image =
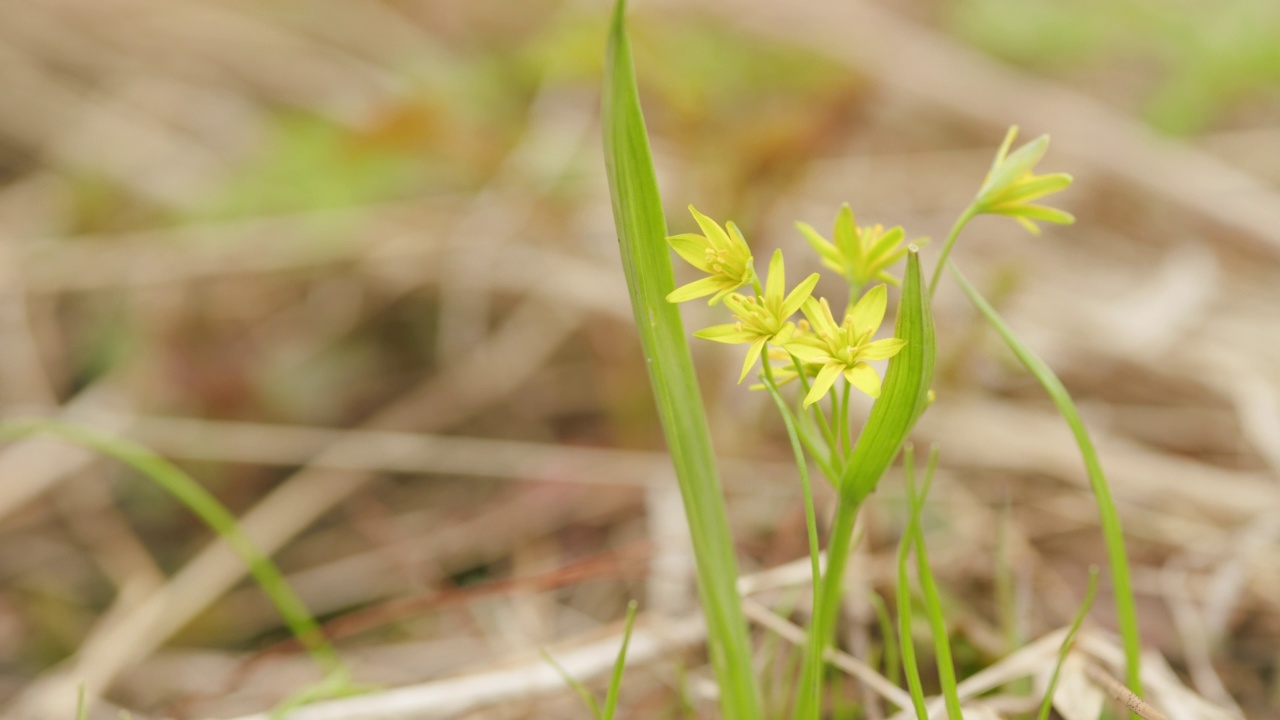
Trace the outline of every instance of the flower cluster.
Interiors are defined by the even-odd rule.
[[[797,222],[796,227],[819,255],[825,266],[840,273],[853,287],[860,288],[873,281],[885,282],[897,286],[901,282],[886,270],[905,257],[908,248],[904,245],[905,233],[900,225],[887,230],[881,225],[857,227],[849,204],[844,204],[837,213],[833,229],[833,242],[826,239],[807,223]],[[922,246],[921,239],[913,243]]]
[[[734,224],[727,222],[728,232],[712,219],[690,208],[704,235],[687,234],[670,237],[668,242],[682,258],[709,276],[673,291],[666,299],[676,303],[713,294],[711,304],[722,299],[735,316],[732,323],[716,325],[694,333],[696,337],[723,343],[749,345],[738,382],[744,380],[770,345],[784,354],[793,367],[780,369],[780,375],[792,380],[801,373],[815,377],[804,402],[808,406],[825,395],[841,375],[853,386],[873,397],[879,396],[881,382],[876,370],[867,361],[892,358],[906,343],[897,339],[873,340],[884,317],[887,300],[886,286],[877,284],[855,304],[840,323],[836,322],[825,299],[811,297],[820,275],[812,273],[788,292],[783,255],[780,250],[774,252],[763,287],[754,271],[751,251]],[[792,322],[791,317],[801,310],[808,321]],[[753,286],[753,295],[734,291],[747,285]]]
[[[900,338],[876,339],[887,305],[886,283],[898,286],[901,281],[889,271],[908,253],[903,227],[857,226],[853,212],[846,203],[837,212],[830,241],[805,222],[795,225],[825,266],[838,273],[852,289],[846,311],[838,323],[827,299],[812,296],[820,277],[814,272],[788,292],[782,252],[774,251],[763,286],[756,273],[750,248],[734,222],[724,226],[689,206],[701,232],[669,236],[668,243],[684,260],[707,276],[670,292],[666,300],[677,303],[708,296],[712,306],[722,301],[733,314],[733,322],[709,327],[695,333],[697,337],[723,343],[749,345],[739,379],[741,383],[762,358],[766,371],[780,384],[799,378],[806,389],[803,405],[809,407],[829,393],[839,378],[874,399],[881,394],[881,378],[870,362],[892,358],[907,344]],[[959,230],[973,215],[992,214],[1010,216],[1034,233],[1040,232],[1034,221],[1068,224],[1075,220],[1069,213],[1032,202],[1069,186],[1072,177],[1063,173],[1036,175],[1033,170],[1047,150],[1048,139],[1045,135],[1009,153],[1018,132],[1016,126],[1009,130],[976,197],[948,238],[939,261],[939,272]],[[805,319],[793,323],[791,317],[802,310]]]

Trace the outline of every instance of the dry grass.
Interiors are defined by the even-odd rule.
[[[409,717],[578,717],[574,698],[536,654],[545,645],[582,677],[606,675],[627,599],[644,600],[623,697],[623,717],[689,717],[712,710],[678,505],[653,422],[614,246],[595,125],[595,71],[604,41],[602,9],[586,3],[252,2],[64,0],[0,4],[0,394],[5,414],[53,413],[133,436],[183,463],[232,506],[335,634],[358,679],[399,689],[313,708],[306,718]],[[1131,544],[1154,704],[1170,718],[1268,717],[1280,713],[1280,315],[1280,187],[1239,130],[1185,144],[1159,138],[1097,96],[993,63],[924,23],[848,2],[740,7],[708,2],[694,10],[640,3],[640,64],[660,55],[663,32],[774,53],[813,71],[799,79],[757,75],[715,94],[737,71],[731,62],[703,81],[652,68],[650,114],[665,195],[738,218],[764,247],[794,243],[793,218],[825,225],[836,205],[937,238],[968,197],[1006,123],[1054,134],[1055,167],[1078,177],[1065,202],[1083,222],[1032,240],[996,221],[979,223],[956,256],[1076,394],[1098,439]],[[5,717],[70,718],[77,690],[139,716],[233,717],[258,713],[315,679],[234,556],[177,508],[95,457],[41,440],[0,448],[0,691]],[[939,295],[941,402],[918,432],[944,449],[927,527],[970,698],[1028,676],[1043,682],[1101,545],[1082,466],[1052,409],[948,286]],[[741,549],[763,668],[782,673],[807,568],[800,491],[766,397],[732,386],[730,355],[698,347]],[[903,509],[893,478],[870,504],[852,581],[887,595]],[[1081,703],[1120,670],[1101,600],[1064,687]],[[872,717],[890,717],[900,698],[859,656],[836,658]],[[848,648],[878,644],[874,613],[857,601],[847,611]],[[1010,691],[973,701],[972,717],[1012,717],[1027,701]],[[1015,612],[1002,620],[995,592],[1003,571],[1014,589]]]

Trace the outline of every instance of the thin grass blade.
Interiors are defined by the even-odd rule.
[[[217,533],[246,564],[252,576],[279,612],[287,628],[327,674],[342,673],[343,664],[302,600],[296,595],[274,563],[262,553],[240,527],[234,515],[219,501],[187,473],[148,449],[132,441],[107,435],[92,429],[54,420],[32,419],[0,423],[0,443],[35,435],[45,435],[93,450],[130,466],[173,496]]]
[[[1142,696],[1140,669],[1141,643],[1127,557],[1120,520],[1096,450],[1070,395],[1057,376],[1038,355],[1017,336],[998,313],[968,281],[953,262],[949,267],[959,286],[1020,361],[1045,389],[1068,425],[1076,441],[1085,466],[1098,509],[1110,565],[1118,627],[1120,631],[1126,658],[1126,678],[1128,687],[1135,695]]]
[[[918,517],[914,500],[915,490],[914,455],[909,445],[904,454],[904,480],[908,501],[908,522],[901,538],[897,556],[897,576],[896,599],[898,615],[898,636],[903,667],[917,720],[929,720],[926,703],[912,636],[913,614],[911,604],[911,592],[908,569],[910,553],[915,540]]]
[[[613,720],[617,707],[626,660],[627,651],[631,637],[638,605],[636,601],[632,600],[628,604],[622,644],[614,664],[606,697],[606,701],[601,717],[605,720]]]
[[[762,711],[750,661],[751,653],[746,624],[736,589],[737,565],[705,414],[678,309],[664,299],[675,287],[666,238],[666,226],[639,97],[625,22],[625,1],[619,0],[615,8],[605,65],[602,110],[605,161],[618,237],[633,310],[661,421],[675,467],[691,531],[703,610],[707,619],[711,661],[720,686],[722,715],[735,720],[759,720]]]
[[[1096,565],[1089,568],[1089,578],[1085,597],[1061,645],[1056,663],[1048,684],[1038,715],[1038,720],[1048,720],[1050,710],[1052,706],[1053,698],[1063,665],[1074,643],[1076,636],[1096,597],[1099,571]]]
[[[594,720],[602,720],[602,711],[600,705],[590,690],[580,681],[575,678],[547,651],[543,650],[541,654],[544,661],[553,668],[562,679],[580,698],[589,711]]]
[[[914,535],[913,540],[916,556],[918,576],[925,608],[931,629],[940,686],[950,720],[963,720],[948,634],[937,587],[930,566],[922,527],[919,519],[937,466],[938,453],[936,446],[930,454],[921,491],[917,494],[912,487],[908,486],[908,499],[913,520],[910,525]]]

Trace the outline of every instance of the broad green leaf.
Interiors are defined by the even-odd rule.
[[[705,415],[678,307],[666,301],[675,284],[666,239],[666,226],[637,88],[625,22],[625,0],[619,0],[615,8],[606,59],[601,120],[607,173],[621,253],[633,310],[661,421],[675,467],[691,531],[703,609],[707,620],[711,662],[720,686],[722,715],[737,720],[758,720],[763,716],[751,666],[751,649],[736,587],[737,565]]]
[[[879,398],[874,405],[852,455],[844,470],[839,486],[840,492],[858,502],[874,491],[881,477],[896,457],[913,426],[928,404],[928,395],[933,376],[936,352],[933,320],[926,287],[922,281],[918,252],[914,247],[908,254],[908,261],[895,326],[895,337],[906,341],[906,346],[889,361]]]

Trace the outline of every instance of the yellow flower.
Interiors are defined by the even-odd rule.
[[[806,407],[820,399],[830,390],[838,376],[843,375],[847,382],[873,398],[878,398],[882,382],[876,371],[867,361],[891,358],[907,344],[905,340],[894,338],[872,340],[883,320],[887,302],[886,285],[880,284],[868,291],[846,315],[842,323],[837,324],[825,299],[807,299],[802,309],[812,328],[813,333],[795,337],[785,344],[786,349],[803,363],[822,365],[803,403]]]
[[[820,256],[824,265],[842,274],[852,286],[859,289],[875,279],[898,286],[900,280],[886,270],[904,257],[908,249],[902,245],[906,235],[900,225],[887,230],[881,225],[861,227],[855,226],[854,215],[848,204],[843,204],[834,221],[833,236],[834,242],[829,241],[807,223],[797,222],[796,227]]]
[[[702,230],[702,235],[690,233],[668,237],[667,241],[676,252],[689,263],[709,276],[676,289],[667,295],[667,302],[678,303],[712,294],[709,304],[713,305],[738,288],[750,283],[754,275],[751,252],[741,233],[733,222],[727,222],[728,232],[712,219],[702,214],[690,204],[689,209]]]
[[[751,343],[738,382],[745,378],[769,342],[780,344],[790,340],[795,325],[787,321],[809,298],[819,278],[817,273],[812,274],[785,297],[785,268],[781,250],[775,252],[771,260],[763,300],[734,293],[727,296],[724,303],[736,314],[736,323],[713,326],[695,333],[695,337],[725,343]]]
[[[1071,175],[1063,173],[1036,175],[1032,172],[1047,150],[1049,142],[1048,135],[1043,135],[1010,154],[1009,150],[1018,132],[1017,126],[1012,126],[1009,130],[975,199],[973,207],[977,214],[999,214],[1012,217],[1034,234],[1039,234],[1039,229],[1033,221],[1037,220],[1060,224],[1071,224],[1076,219],[1070,213],[1030,202],[1066,188],[1072,181]]]

